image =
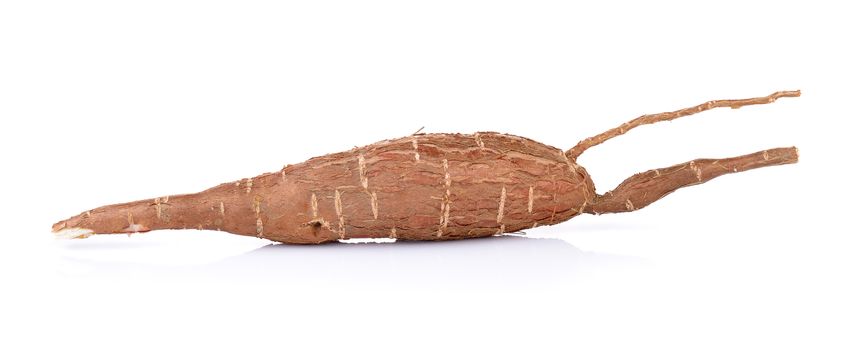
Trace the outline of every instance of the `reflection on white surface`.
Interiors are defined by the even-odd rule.
[[[358,288],[388,286],[425,289],[446,286],[485,288],[541,288],[558,284],[566,284],[598,271],[622,270],[637,268],[647,264],[639,258],[585,252],[560,239],[534,238],[515,236],[502,236],[481,239],[441,242],[361,243],[357,244],[337,243],[316,246],[268,245],[242,254],[206,264],[172,266],[134,262],[119,262],[114,259],[93,260],[86,252],[108,248],[100,244],[90,249],[79,247],[74,250],[75,255],[62,257],[62,273],[69,277],[121,281],[126,279],[186,282],[254,284],[271,284],[286,283],[308,287],[334,285]],[[130,249],[126,243],[117,242],[113,249]]]

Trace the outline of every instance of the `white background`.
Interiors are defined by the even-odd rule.
[[[0,105],[2,154],[0,348],[114,349],[119,348],[465,348],[748,348],[858,348],[858,294],[853,179],[856,63],[854,11],[817,1],[764,3],[725,0],[705,5],[653,1],[588,5],[559,1],[309,1],[305,2],[145,1],[13,1],[0,2]],[[678,109],[711,99],[755,97],[786,89],[802,89],[804,96],[763,106],[713,111],[669,123],[643,127],[591,150],[579,159],[603,192],[633,173],[702,157],[728,157],[773,147],[796,145],[801,149],[801,163],[722,177],[701,186],[684,189],[643,210],[622,215],[588,216],[528,232],[527,236],[440,243],[336,244],[309,247],[267,246],[270,242],[216,232],[178,231],[57,242],[48,231],[53,222],[103,204],[188,192],[269,171],[316,156],[415,132],[510,132],[562,148],[642,114]]]

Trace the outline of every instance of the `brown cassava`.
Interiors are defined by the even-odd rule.
[[[699,159],[634,175],[606,194],[597,194],[590,176],[577,162],[578,156],[587,149],[642,125],[674,119],[718,107],[738,108],[746,105],[770,103],[781,97],[797,97],[800,91],[782,91],[765,97],[735,100],[716,100],[676,111],[642,116],[603,133],[586,139],[566,152],[523,137],[490,132],[470,134],[417,134],[310,159],[302,163],[287,166],[279,171],[223,184],[195,194],[167,196],[93,209],[53,225],[53,231],[62,237],[83,238],[95,234],[131,233],[165,229],[195,229],[216,230],[288,243],[311,244],[354,238],[392,238],[410,240],[446,240],[489,236],[560,223],[583,213],[598,214],[633,211],[644,207],[679,188],[702,183],[721,175],[762,167],[798,162],[797,148],[776,148],[727,159]]]

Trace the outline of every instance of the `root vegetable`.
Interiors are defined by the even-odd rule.
[[[703,183],[721,175],[763,167],[798,162],[797,148],[777,148],[727,159],[699,159],[634,175],[609,192],[599,195],[585,169],[576,163],[578,156],[588,149],[639,126],[674,119],[719,107],[737,108],[748,105],[770,103],[781,97],[798,97],[800,91],[783,91],[765,97],[737,100],[717,100],[677,111],[642,116],[596,136],[585,139],[566,152],[523,137],[489,132],[470,134],[418,134],[310,159],[302,163],[288,166],[277,172],[223,184],[198,193],[163,197],[96,208],[53,225],[53,230],[59,237],[84,238],[94,234],[132,233],[166,229],[195,229],[218,230],[287,243],[310,244],[353,238],[391,238],[411,240],[446,240],[489,236],[563,222],[582,213],[603,214],[638,210],[682,187]]]

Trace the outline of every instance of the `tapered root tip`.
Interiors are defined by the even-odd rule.
[[[740,100],[736,100],[730,101],[730,108],[734,109],[738,109],[742,107],[750,105],[767,104],[774,102],[780,98],[787,97],[801,97],[801,90],[789,90],[787,91],[780,91],[773,93],[766,97],[762,98],[753,98]]]
[[[777,97],[797,97],[801,96],[801,91],[799,90],[793,90],[789,91],[783,91],[775,93],[776,98]]]
[[[67,220],[65,220],[54,224],[52,227],[52,232],[57,239],[83,239],[88,237],[94,234],[93,230],[77,227],[68,227]]]
[[[88,237],[94,234],[94,231],[86,229],[74,227],[72,228],[66,228],[58,230],[53,231],[55,238],[60,239],[83,239]]]
[[[764,160],[768,162],[772,165],[783,164],[793,164],[799,162],[799,152],[798,148],[793,146],[794,147],[788,147],[772,149],[763,152]]]

